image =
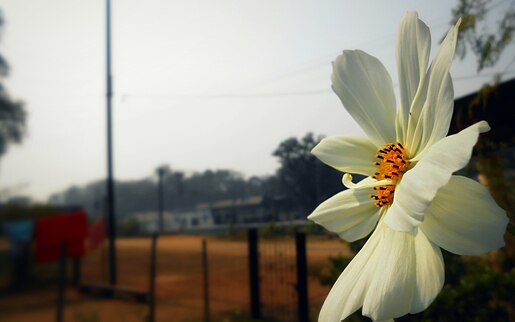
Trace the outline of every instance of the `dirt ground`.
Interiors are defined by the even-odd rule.
[[[165,236],[159,238],[158,247],[156,285],[156,321],[181,321],[185,322],[204,321],[204,295],[202,261],[202,236]],[[248,246],[245,240],[230,240],[207,237],[209,304],[210,321],[247,321],[249,308]],[[295,321],[295,277],[292,273],[295,255],[293,238],[279,241],[264,241],[260,244],[261,292],[264,314],[274,315],[282,321]],[[146,321],[149,311],[147,304],[139,304],[130,299],[103,299],[80,294],[70,286],[66,293],[64,321],[92,322],[97,321]],[[57,284],[51,283],[45,287],[0,295],[0,321],[40,322],[56,320]],[[119,238],[116,244],[117,255],[118,285],[144,291],[149,288],[150,238]],[[311,273],[327,269],[329,256],[350,254],[345,244],[336,239],[308,238],[307,248],[308,266]],[[106,283],[108,279],[106,247],[90,252],[83,258],[81,268],[81,282],[86,283]],[[316,320],[317,313],[330,288],[321,286],[316,278],[311,275],[308,287],[311,319]],[[38,264],[33,269],[33,273],[56,271],[56,264]],[[282,315],[274,313],[274,309],[283,309]],[[283,310],[289,306],[293,306],[290,311]]]

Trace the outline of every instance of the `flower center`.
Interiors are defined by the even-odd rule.
[[[401,143],[398,142],[386,144],[384,148],[378,150],[376,157],[380,161],[373,163],[378,167],[378,171],[371,177],[378,180],[390,180],[395,183],[391,185],[378,186],[373,188],[376,192],[376,195],[371,194],[369,197],[374,200],[377,207],[382,207],[391,204],[393,201],[396,181],[399,181],[407,170],[409,163],[405,149]]]

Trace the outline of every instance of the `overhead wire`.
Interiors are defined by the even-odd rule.
[[[171,100],[183,98],[212,99],[237,99],[260,98],[275,97],[298,96],[305,96],[327,94],[332,94],[332,90],[328,89],[319,89],[317,90],[287,91],[283,92],[270,92],[248,93],[221,94],[203,95],[161,95],[157,96],[151,95],[147,96],[143,95],[139,95],[139,97],[148,98],[160,98],[166,100]],[[494,77],[500,73],[486,73],[484,74],[477,74],[465,75],[453,77],[453,81],[459,81],[475,79],[480,79],[488,77]],[[501,73],[505,75],[510,75],[515,73],[515,70],[508,70]],[[399,86],[395,82],[394,87]],[[131,95],[126,94],[129,98]]]
[[[320,89],[316,90],[302,90],[298,91],[243,93],[226,93],[204,94],[161,94],[157,95],[151,94],[136,94],[124,92],[120,95],[122,103],[128,99],[136,98],[169,100],[188,99],[237,99],[260,98],[298,96],[304,96],[328,94],[333,92],[329,89]],[[321,60],[328,55],[323,56],[303,63],[297,68],[286,72],[260,81],[254,82],[254,84],[259,84],[268,83],[298,75],[322,66]],[[511,74],[515,71],[508,70],[511,65],[515,62],[515,57],[505,68],[503,72],[497,73],[479,74],[465,75],[453,77],[453,80],[458,81],[477,79],[488,77],[492,77],[499,74]],[[383,49],[385,45],[394,44],[396,33],[391,33],[386,36],[383,36],[375,41],[366,40],[363,45],[370,43],[374,43],[373,48],[378,48]],[[438,18],[429,23],[433,25],[433,30],[449,25],[449,22],[445,22],[446,18]],[[500,0],[485,9],[488,11],[491,10],[508,1],[509,0]],[[395,88],[399,84],[394,84]],[[513,6],[514,1],[511,1]]]

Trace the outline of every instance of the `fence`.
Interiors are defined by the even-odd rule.
[[[236,321],[250,321],[250,317],[261,317],[260,321],[314,321],[319,308],[328,291],[327,287],[320,286],[316,279],[307,275],[307,265],[325,265],[328,255],[338,255],[342,243],[331,241],[306,243],[305,234],[262,235],[256,230],[251,230],[246,237],[244,231],[238,239],[231,238],[192,236],[160,236],[157,243],[154,309],[149,309],[148,304],[116,299],[97,299],[77,294],[73,288],[68,288],[65,296],[63,321],[153,321]],[[148,292],[151,267],[151,238],[119,238],[117,242],[118,286]],[[101,248],[83,258],[81,268],[82,283],[108,283],[106,248]],[[38,302],[38,318],[42,321],[55,321],[55,285],[42,296],[38,295],[31,303]],[[27,312],[20,303],[18,310],[12,304],[18,295],[11,297],[0,306],[6,321],[16,321]]]
[[[248,234],[249,254],[249,264],[251,303],[251,314],[252,318],[272,317],[285,322],[291,321],[308,322],[309,316],[306,252],[306,239],[304,233],[296,233],[294,240],[285,236],[269,236],[259,240],[257,230],[251,229]]]

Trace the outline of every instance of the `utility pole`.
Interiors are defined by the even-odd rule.
[[[163,216],[164,200],[163,178],[165,174],[166,171],[164,167],[160,167],[157,169],[158,179],[158,207],[159,213],[158,226],[158,230],[161,234],[162,233],[164,229],[164,220]]]
[[[115,207],[113,169],[112,138],[112,87],[111,64],[111,0],[106,0],[106,85],[107,127],[107,199],[108,223],[107,227],[108,243],[109,273],[109,283],[114,286],[117,282],[116,273],[116,250],[115,246],[116,232]]]

